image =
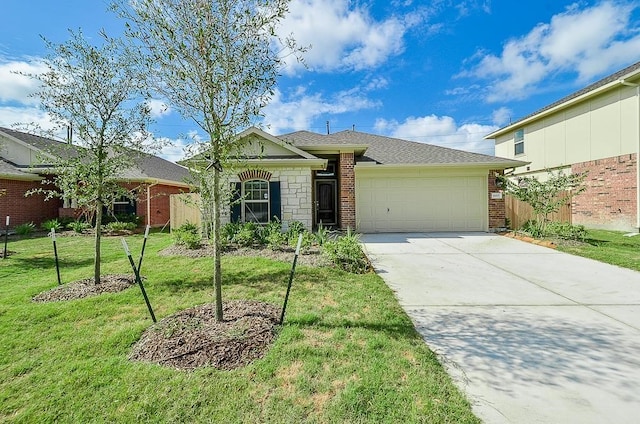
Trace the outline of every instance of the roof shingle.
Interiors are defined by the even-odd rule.
[[[422,143],[383,136],[347,130],[327,135],[318,134],[305,131],[300,131],[279,136],[283,140],[291,143],[300,148],[328,145],[368,145],[367,149],[363,156],[357,158],[357,162],[373,162],[386,165],[397,164],[423,164],[427,165],[444,164],[492,164],[497,162],[513,160]]]

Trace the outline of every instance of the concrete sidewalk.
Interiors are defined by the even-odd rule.
[[[467,393],[476,414],[487,423],[640,423],[640,273],[578,257],[497,235],[482,233],[421,233],[417,234],[366,234],[362,236],[363,245],[377,272],[395,292],[397,297],[430,347],[435,351],[460,388]]]

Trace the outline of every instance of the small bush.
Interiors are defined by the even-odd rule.
[[[197,233],[183,232],[181,238],[181,244],[185,246],[186,248],[191,250],[195,250],[200,248],[202,244],[202,237]]]
[[[82,233],[86,230],[87,230],[92,227],[91,226],[88,222],[84,221],[77,220],[77,221],[70,222],[67,226],[67,228],[72,230],[77,233]]]
[[[56,219],[53,219],[45,221],[41,224],[41,228],[50,232],[53,228],[56,232],[60,231],[63,227],[63,225]]]
[[[584,226],[580,225],[575,226],[568,223],[554,222],[549,222],[546,228],[546,236],[555,236],[563,239],[570,240],[575,240],[584,241],[587,235],[587,232]]]
[[[329,260],[347,272],[356,273],[364,273],[368,271],[369,265],[368,261],[361,248],[358,234],[352,232],[348,229],[347,234],[337,239],[326,242],[323,247],[323,252]]]
[[[111,222],[105,225],[104,224],[104,229],[109,232],[128,231],[132,231],[133,229],[134,231],[137,226],[135,223],[131,222]]]
[[[313,234],[305,230],[304,230],[299,233],[295,234],[290,234],[288,238],[288,243],[289,247],[295,249],[297,245],[299,237],[299,234],[302,234],[301,251],[306,252],[310,249],[315,239]]]
[[[296,235],[303,231],[305,231],[305,228],[303,224],[299,221],[291,221],[288,226],[287,234],[289,239],[291,235]]]
[[[242,224],[235,222],[230,222],[221,226],[220,234],[222,239],[226,239],[227,242],[231,242],[234,240],[235,236],[242,226]]]
[[[189,249],[195,250],[201,247],[202,241],[202,237],[199,230],[198,225],[187,222],[176,229],[172,231],[172,237],[175,244],[179,245],[183,245]]]
[[[328,228],[324,227],[322,223],[320,223],[315,234],[315,241],[319,246],[323,246],[327,241],[329,241],[330,234],[331,234]]]
[[[76,220],[73,217],[69,216],[63,216],[65,217],[60,217],[57,219],[61,226],[61,229],[68,229],[70,224]]]
[[[36,227],[34,223],[32,222],[28,222],[30,223],[19,224],[21,225],[16,226],[15,231],[16,234],[25,236],[31,234],[35,231]]]
[[[527,220],[522,226],[520,230],[522,232],[526,233],[532,237],[540,237],[543,235],[540,230],[539,226],[536,220]]]
[[[237,243],[238,245],[246,247],[255,245],[256,244],[261,244],[262,239],[260,233],[262,230],[259,225],[253,222],[248,222],[241,225],[241,227],[234,237],[233,241]]]
[[[274,219],[268,223],[263,226],[261,233],[261,239],[262,243],[267,245],[273,250],[281,250],[283,246],[287,240],[286,235],[282,233],[282,226],[280,220],[275,216]]]
[[[107,224],[113,222],[123,222],[134,223],[136,228],[142,221],[141,217],[134,214],[129,214],[121,213],[113,215],[109,214],[105,214],[102,219],[102,223],[106,225]]]

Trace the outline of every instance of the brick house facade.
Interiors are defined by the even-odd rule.
[[[637,198],[637,155],[633,153],[619,156],[577,163],[571,166],[571,173],[588,172],[585,182],[586,190],[572,199],[572,220],[573,224],[590,227],[633,228],[636,224]]]
[[[5,190],[6,194],[0,197],[0,217],[10,216],[10,227],[30,222],[38,225],[47,220],[62,217],[72,217],[77,218],[80,214],[78,210],[72,208],[73,199],[52,198],[46,201],[44,195],[37,194],[24,197],[26,192],[43,187],[41,181],[45,179],[51,180],[52,165],[46,163],[55,163],[55,152],[68,152],[83,148],[50,139],[0,127],[0,142],[3,148],[0,152],[0,191]],[[135,153],[134,167],[121,172],[122,185],[136,193],[135,213],[142,218],[140,223],[155,226],[165,226],[170,218],[169,195],[189,191],[189,186],[185,181],[189,173],[187,169],[156,156],[142,153]]]

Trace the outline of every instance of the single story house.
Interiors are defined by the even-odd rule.
[[[38,224],[50,219],[78,214],[71,199],[52,199],[45,202],[44,195],[36,194],[25,197],[25,193],[32,189],[43,188],[41,181],[51,176],[53,169],[52,165],[54,157],[51,152],[70,152],[74,149],[63,149],[69,145],[55,140],[10,129],[0,127],[0,190],[6,193],[0,197],[0,216],[4,223],[5,216],[10,216],[11,227],[21,224],[31,222]],[[165,226],[170,218],[169,195],[189,191],[189,185],[185,182],[189,174],[188,169],[153,155],[141,154],[137,160],[136,166],[124,172],[121,178],[123,185],[130,189],[137,189],[139,197],[133,201],[125,200],[113,204],[115,212],[134,213],[142,218],[142,222],[151,226]],[[82,147],[72,146],[76,149]]]
[[[637,62],[551,104],[486,136],[495,142],[495,151],[497,156],[529,162],[515,168],[514,177],[530,175],[544,177],[547,169],[575,173],[587,172],[586,191],[572,199],[572,222],[590,227],[628,231],[640,229],[640,176],[638,158],[640,150],[640,62]]]
[[[238,135],[247,139],[241,169],[229,177],[238,202],[232,202],[226,220],[267,222],[275,216],[286,226],[292,221],[299,221],[309,229],[322,225],[342,229],[349,228],[364,232],[453,231],[494,231],[505,227],[505,208],[502,193],[496,184],[496,176],[506,169],[523,166],[524,162],[354,131],[345,131],[326,135],[303,131],[274,136],[253,126]]]

